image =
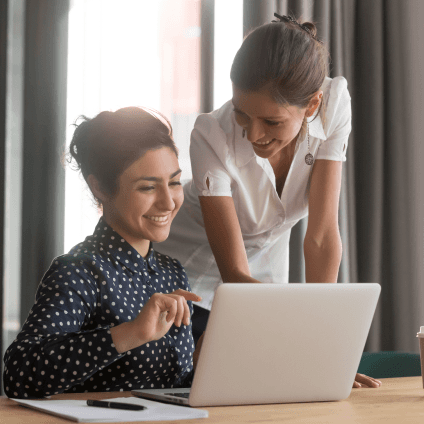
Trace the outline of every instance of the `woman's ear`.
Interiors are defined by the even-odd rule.
[[[305,116],[308,117],[312,116],[315,113],[321,102],[322,101],[323,91],[318,91],[313,97],[312,99],[311,99],[306,111]]]
[[[107,197],[105,193],[101,190],[99,181],[97,179],[92,173],[88,177],[87,182],[89,187],[95,198],[99,200],[103,205],[107,199]]]

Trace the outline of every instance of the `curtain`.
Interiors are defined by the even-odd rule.
[[[200,93],[201,103],[200,113],[208,113],[213,110],[214,74],[214,32],[215,0],[201,0],[201,73],[200,77],[201,81]]]
[[[367,344],[370,350],[398,350],[419,352],[415,334],[424,323],[423,292],[423,250],[421,245],[423,236],[422,207],[416,200],[422,198],[422,180],[423,174],[420,170],[419,153],[422,144],[421,103],[423,94],[422,79],[423,38],[420,32],[424,9],[422,2],[413,0],[409,2],[376,0],[372,2],[357,0],[355,6],[355,56],[352,62],[353,76],[353,102],[355,159],[354,163],[356,179],[349,183],[349,189],[356,192],[356,201],[351,218],[356,220],[357,270],[359,281],[376,281],[381,284],[382,292]],[[414,118],[413,111],[420,111]],[[416,26],[411,26],[411,21],[415,21]]]
[[[39,283],[44,273],[49,267],[53,258],[63,253],[64,209],[64,170],[61,164],[62,153],[65,142],[66,114],[68,19],[69,1],[32,0],[26,2],[25,25],[24,110],[23,149],[22,224],[21,242],[22,246],[21,273],[22,294],[21,303],[21,323],[25,320],[34,302],[34,296]]]
[[[4,201],[5,195],[6,143],[6,80],[7,58],[7,46],[8,22],[8,2],[0,2],[0,170],[1,168],[0,177],[0,247],[0,275],[0,329],[3,329],[3,305],[4,273],[4,233],[5,211]],[[3,364],[0,360],[0,375],[2,375],[3,369]],[[0,352],[3,352],[2,343],[2,337],[0,337]],[[1,330],[0,335],[2,335]]]
[[[424,293],[423,246],[423,174],[421,168],[423,126],[421,116],[421,103],[424,93],[421,74],[424,60],[423,37],[420,31],[424,10],[424,4],[418,0],[405,2],[398,0],[298,0],[254,1],[245,0],[245,30],[272,20],[273,12],[292,15],[299,19],[314,22],[330,53],[330,77],[342,75],[347,79],[352,101],[353,122],[346,162],[343,166],[342,186],[339,211],[339,224],[343,246],[338,282],[378,282],[382,290],[365,349],[370,351],[391,350],[419,352],[415,334],[424,323],[424,308],[421,301]],[[293,228],[290,243],[290,282],[304,282],[303,240],[308,220],[304,219]]]

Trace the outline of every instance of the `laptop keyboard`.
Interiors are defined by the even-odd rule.
[[[191,393],[167,393],[167,395],[178,397],[187,398],[189,398],[189,394]]]

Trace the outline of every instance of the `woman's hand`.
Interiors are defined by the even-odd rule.
[[[142,345],[151,341],[160,339],[167,333],[174,323],[179,328],[182,324],[189,325],[190,321],[190,313],[187,300],[196,301],[200,301],[202,298],[195,294],[181,289],[179,289],[171,293],[156,293],[152,295],[148,301],[143,307],[138,315],[133,321],[124,323],[118,326],[111,328],[112,339],[117,351],[121,353]]]
[[[196,345],[195,350],[193,354],[193,369],[196,370],[197,365],[202,345],[205,332],[204,331],[198,340],[198,341]]]
[[[382,384],[382,382],[371,377],[365,376],[367,375],[357,373],[355,377],[355,380],[353,384],[353,388],[359,388],[363,387],[376,388],[380,387]]]

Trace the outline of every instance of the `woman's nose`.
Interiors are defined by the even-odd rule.
[[[158,205],[160,206],[161,210],[167,211],[171,211],[175,209],[175,203],[173,197],[172,192],[168,186],[167,186],[162,190],[161,191],[159,197],[157,200]]]
[[[246,128],[247,138],[252,143],[257,141],[264,137],[266,134],[262,125],[259,121],[257,121],[251,120]]]

